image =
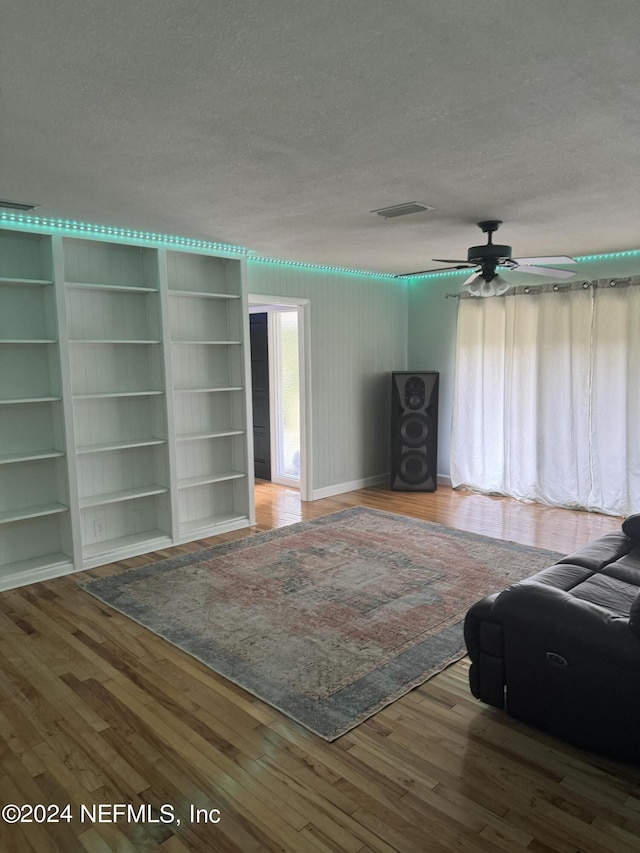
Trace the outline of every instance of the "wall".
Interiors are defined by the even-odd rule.
[[[408,300],[407,285],[399,280],[286,266],[282,264],[248,260],[248,293],[273,296],[306,298],[310,300],[310,328],[312,419],[312,486],[314,498],[336,494],[385,478],[389,470],[390,371],[406,369]]]
[[[457,280],[450,278],[436,278],[427,280],[413,279],[409,287],[408,304],[408,370],[435,370],[440,372],[438,447],[438,477],[449,477],[451,417],[453,386],[453,372],[455,356],[455,337],[458,299],[445,299],[447,293],[458,292]]]
[[[409,287],[408,296],[408,370],[440,370],[438,475],[447,479],[450,474],[450,446],[456,326],[458,299],[446,299],[446,294],[459,292],[465,276],[453,277],[413,279]],[[613,278],[640,274],[640,257],[636,257],[580,262],[574,280],[594,280],[600,278]],[[553,280],[543,277],[522,275],[512,280],[533,285],[545,283]]]

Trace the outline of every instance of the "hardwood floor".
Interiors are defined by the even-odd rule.
[[[0,802],[71,806],[71,822],[0,824],[0,850],[12,853],[133,851],[258,853],[262,851],[375,853],[449,851],[559,851],[587,853],[640,851],[640,770],[583,753],[482,706],[468,693],[466,660],[454,665],[329,745],[150,632],[93,599],[78,587],[77,582],[220,541],[220,537],[0,594]],[[440,489],[434,494],[391,493],[381,486],[301,505],[296,491],[260,482],[256,490],[258,526],[222,538],[235,538],[360,504],[564,552],[619,526],[619,519]],[[134,822],[107,809],[101,815],[90,812],[99,803],[151,808],[153,821]],[[162,803],[172,807],[181,824],[158,822]],[[199,821],[188,819],[190,806],[202,810]]]

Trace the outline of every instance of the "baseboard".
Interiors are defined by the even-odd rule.
[[[389,482],[389,473],[384,474],[341,483],[331,486],[313,490],[311,496],[311,500],[317,500],[364,488]]]
[[[38,569],[23,571],[18,571],[12,574],[7,574],[0,579],[0,591],[4,591],[57,578],[74,572],[73,562],[69,561],[64,563],[59,563],[55,565]]]
[[[364,488],[389,482],[390,477],[389,472],[385,474],[346,482],[315,490],[313,490],[310,500],[317,500]],[[437,481],[438,485],[452,487],[452,481],[450,476],[437,474]]]

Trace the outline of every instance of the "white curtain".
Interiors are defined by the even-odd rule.
[[[452,485],[568,507],[583,508],[619,515],[640,511],[640,287],[598,287],[563,292],[459,300],[451,457]]]

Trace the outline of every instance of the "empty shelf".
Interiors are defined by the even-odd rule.
[[[233,471],[223,472],[199,475],[194,477],[184,478],[178,480],[178,489],[187,488],[209,484],[243,478],[247,475],[241,472]]]
[[[79,505],[82,510],[90,507],[131,500],[143,497],[151,496],[164,493],[168,491],[166,487],[154,484],[141,486],[108,493],[99,494],[80,498]]]
[[[21,451],[5,454],[0,454],[0,464],[7,464],[61,457],[65,455],[64,451],[57,450],[32,451]]]
[[[57,502],[52,502],[28,507],[17,508],[0,512],[0,524],[8,523],[25,520],[68,511],[67,506]]]
[[[166,444],[166,439],[149,438],[147,439],[127,440],[118,442],[81,446],[77,448],[77,454],[84,454],[104,452],[132,448]]]

